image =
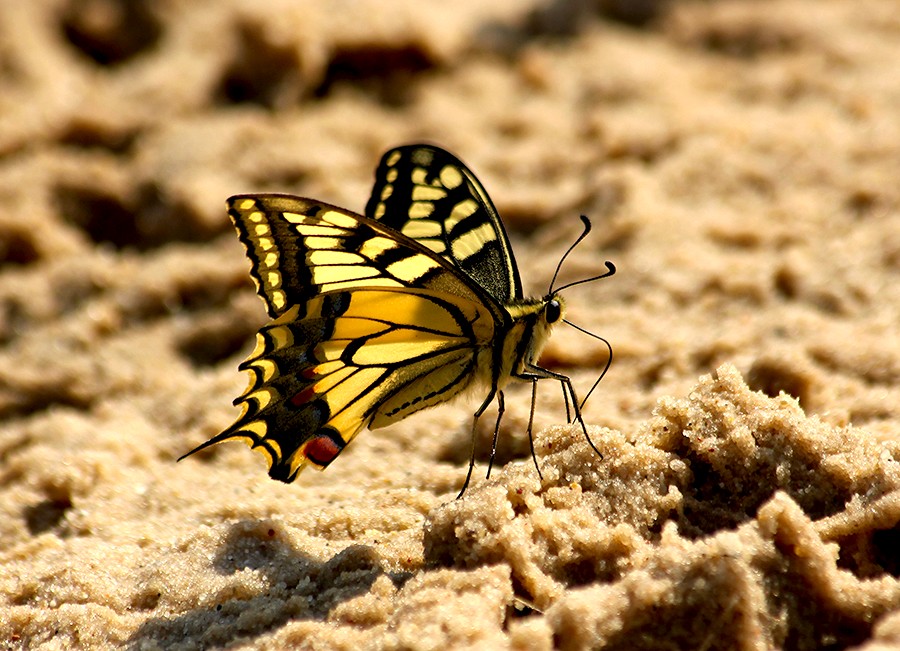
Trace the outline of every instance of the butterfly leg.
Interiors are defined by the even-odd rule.
[[[500,426],[503,414],[505,410],[504,395],[502,391],[497,391],[498,407],[498,413],[495,426],[489,463],[486,475],[487,480],[490,476],[493,464],[495,459],[497,443],[499,435]]]
[[[531,406],[527,428],[527,432],[531,454],[535,468],[540,479],[543,480],[543,478],[535,453],[533,435],[533,422],[536,404],[536,395],[538,378],[534,378],[531,380],[532,384],[532,389]],[[567,402],[568,407],[568,399]]]
[[[476,447],[476,441],[477,423],[480,417],[491,403],[498,391],[496,387],[492,387],[491,391],[485,400],[473,416],[473,420],[471,438],[471,450],[469,468],[463,485],[456,499],[461,499],[469,484],[472,474],[474,466]]]
[[[590,437],[587,431],[586,425],[583,419],[579,402],[575,393],[574,388],[569,377],[560,374],[558,380],[566,386],[568,391],[572,398],[573,408],[575,415],[575,419],[581,426],[584,435],[589,445],[602,461],[603,456]]]
[[[570,410],[569,395],[566,390],[565,384],[561,383],[562,392],[564,397],[564,401],[566,413],[567,423],[570,424],[572,423],[571,411]]]
[[[564,396],[571,396],[575,419],[581,426],[584,435],[590,446],[598,456],[602,459],[603,455],[592,441],[587,431],[586,425],[582,417],[580,404],[578,400],[573,386],[569,377],[534,365],[527,365],[524,373],[516,377],[536,382],[541,379],[554,379],[562,384]]]

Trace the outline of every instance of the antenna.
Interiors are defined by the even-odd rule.
[[[554,289],[553,288],[564,262],[569,255],[585,238],[591,230],[591,221],[585,216],[581,214],[581,219],[584,225],[584,230],[564,254],[558,264],[550,284],[548,295],[553,295],[571,287],[612,276],[616,273],[616,267],[611,261],[605,260],[606,272],[595,276],[575,281]],[[604,343],[609,351],[607,362],[601,373],[579,405],[573,391],[572,396],[576,414],[580,420],[580,413],[590,396],[597,387],[610,368],[613,357],[613,348],[608,340],[581,327],[566,319],[562,320],[577,330]],[[589,444],[596,449],[588,436]],[[568,413],[568,400],[566,399],[567,415]]]
[[[548,295],[553,294],[553,286],[555,283],[558,275],[565,260],[572,251],[589,233],[591,229],[591,221],[584,215],[580,216],[584,226],[584,230],[576,240],[568,249],[561,258],[557,266],[551,281]]]
[[[581,284],[605,278],[616,273],[616,266],[610,261],[605,261],[607,271],[603,274],[569,283],[560,287],[555,290],[553,288],[563,264],[569,255],[585,238],[590,233],[592,225],[590,221],[584,214],[580,216],[584,226],[584,230],[567,250],[561,258],[557,266],[551,281],[548,295],[554,294],[571,287]]]
[[[607,272],[596,276],[572,282],[562,286],[555,290],[556,293],[574,286],[602,279],[614,275],[616,272],[616,266],[610,261],[606,261],[605,264],[607,268]]]

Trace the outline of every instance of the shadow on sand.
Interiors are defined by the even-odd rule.
[[[386,574],[400,586],[409,576],[389,574],[380,567],[380,560],[373,548],[363,545],[350,545],[325,562],[316,561],[287,543],[279,524],[268,521],[243,520],[233,524],[212,565],[213,569],[222,575],[232,575],[247,570],[258,570],[264,577],[266,586],[254,592],[242,583],[225,593],[221,592],[215,605],[198,608],[177,616],[152,618],[142,625],[128,641],[128,648],[133,650],[182,648],[187,649],[227,648],[232,645],[249,642],[294,620],[324,620],[335,605],[367,592],[378,576]]]

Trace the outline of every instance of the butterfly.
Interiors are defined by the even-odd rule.
[[[524,298],[519,273],[504,226],[481,183],[457,157],[432,145],[407,145],[387,151],[378,166],[373,190],[363,216],[320,201],[283,194],[247,194],[228,198],[228,212],[251,261],[251,274],[272,320],[258,331],[255,351],[238,368],[250,374],[249,387],[233,402],[243,410],[233,425],[180,458],[226,440],[242,440],[267,458],[270,477],[290,483],[307,464],[324,470],[363,428],[378,429],[479,387],[485,395],[472,424],[473,451],[461,496],[468,485],[474,463],[475,428],[479,418],[496,397],[498,410],[494,447],[504,407],[503,388],[511,378],[532,382],[532,414],[537,380],[554,379],[562,384],[567,407],[569,395],[586,437],[587,433],[570,379],[536,364],[553,326],[564,319],[564,303],[558,289],[541,298]],[[607,261],[605,273],[564,287],[614,274],[615,266]],[[584,216],[585,231],[575,244],[586,236],[591,224]]]

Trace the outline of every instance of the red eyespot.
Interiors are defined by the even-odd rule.
[[[310,386],[294,395],[294,396],[290,398],[290,403],[295,407],[300,407],[310,402],[317,393],[314,386]]]
[[[319,435],[308,442],[303,450],[303,454],[312,462],[319,466],[326,467],[338,456],[342,449],[332,437],[327,435]]]

